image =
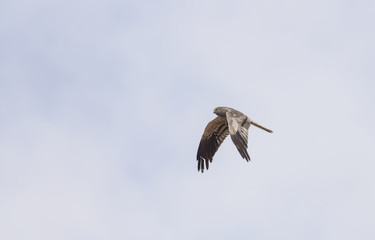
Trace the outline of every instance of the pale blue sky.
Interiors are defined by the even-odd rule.
[[[179,1],[86,1],[4,0],[0,5],[0,239],[73,239],[299,239],[375,239],[375,174],[375,116],[374,111],[375,67],[375,3],[371,1]],[[257,122],[274,130],[273,135],[250,127],[249,151],[252,161],[248,163],[242,159],[229,138],[223,143],[208,171],[203,174],[197,172],[195,157],[200,138],[207,123],[215,117],[212,112],[216,106],[230,106],[243,112]]]

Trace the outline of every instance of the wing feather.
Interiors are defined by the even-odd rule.
[[[248,161],[250,161],[250,157],[247,151],[248,145],[248,129],[250,125],[250,120],[244,115],[237,112],[236,113],[232,112],[227,112],[226,114],[228,125],[229,130],[231,137],[231,138],[237,149],[242,157]]]
[[[197,154],[198,167],[198,171],[204,172],[204,166],[206,163],[206,169],[210,168],[209,167],[209,162],[212,162],[213,157],[218,149],[229,133],[227,119],[219,116],[214,119],[208,123],[205,129],[200,142]]]

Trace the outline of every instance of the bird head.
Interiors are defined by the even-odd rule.
[[[227,109],[226,107],[216,107],[213,112],[217,115],[223,117],[227,116],[226,115]]]

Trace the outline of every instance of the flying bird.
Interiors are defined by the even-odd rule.
[[[272,133],[273,131],[260,125],[252,120],[244,114],[232,108],[226,107],[218,107],[213,110],[217,117],[208,123],[205,129],[200,142],[197,154],[198,167],[198,171],[204,172],[205,164],[208,171],[210,161],[211,163],[214,155],[226,137],[230,134],[232,140],[241,156],[248,161],[250,161],[250,157],[247,151],[248,145],[248,130],[251,124],[268,132]]]

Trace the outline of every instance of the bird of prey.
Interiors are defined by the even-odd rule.
[[[208,123],[205,129],[200,142],[197,154],[198,167],[198,171],[204,172],[205,164],[208,171],[210,161],[211,163],[214,155],[228,134],[230,134],[232,140],[242,157],[248,161],[250,161],[250,157],[247,151],[248,143],[248,130],[251,124],[268,132],[272,133],[272,130],[266,128],[251,120],[244,114],[232,108],[226,107],[218,107],[213,110],[217,117]]]

